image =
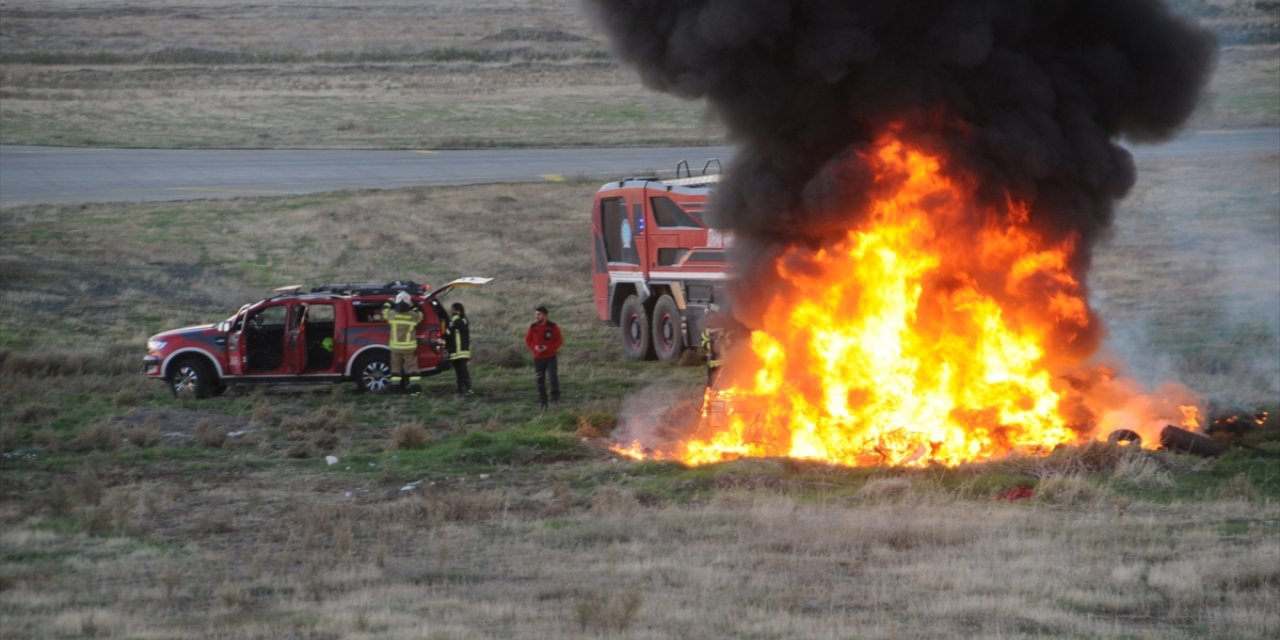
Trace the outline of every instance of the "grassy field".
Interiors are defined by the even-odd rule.
[[[577,0],[533,0],[506,2],[386,0],[370,7],[332,0],[289,0],[264,4],[224,0],[143,0],[85,3],[78,0],[9,0],[0,12],[0,143],[81,146],[208,148],[467,148],[497,146],[681,145],[723,142],[723,129],[705,117],[701,106],[644,90],[633,72],[611,61],[602,35],[586,18]],[[1219,65],[1194,124],[1203,127],[1280,125],[1280,36],[1275,27],[1280,10],[1274,3],[1245,0],[1183,0],[1173,4],[1217,32],[1222,46]]]
[[[1270,411],[1265,426],[1215,460],[1094,444],[952,469],[841,468],[790,460],[744,460],[697,468],[618,459],[605,448],[610,430],[637,410],[693,402],[704,374],[699,367],[625,362],[616,333],[593,316],[589,283],[588,203],[597,183],[491,185],[194,202],[25,206],[0,209],[0,638],[656,638],[1011,638],[1242,639],[1280,636],[1280,251],[1280,150],[1207,162],[1173,158],[1146,160],[1091,273],[1092,299],[1110,328],[1106,354],[1147,386],[1181,381],[1220,411]],[[570,0],[343,3],[7,0],[0,9],[0,139],[2,143],[182,147],[450,147],[721,142],[723,134],[692,105],[642,90],[631,73],[608,60],[601,40]],[[496,277],[484,288],[458,292],[472,319],[477,398],[457,401],[450,374],[426,380],[418,397],[357,395],[350,385],[235,389],[216,399],[184,403],[137,373],[146,336],[161,330],[220,319],[279,285],[410,277],[438,284],[466,274]],[[1275,3],[1187,0],[1175,3],[1220,32],[1224,46],[1199,127],[1280,125]],[[547,304],[565,332],[564,401],[541,414],[521,338],[536,304]]]
[[[672,405],[698,397],[701,368],[624,362],[615,332],[592,315],[586,255],[590,183],[433,188],[210,202],[23,207],[0,210],[0,412],[0,475],[0,637],[455,638],[557,637],[820,638],[975,637],[1262,638],[1279,632],[1280,431],[1273,420],[1244,448],[1216,461],[1095,445],[957,469],[845,469],[784,460],[741,461],[699,468],[614,459],[601,439],[645,397]],[[1182,380],[1217,405],[1276,411],[1280,362],[1276,240],[1280,237],[1279,156],[1272,154],[1203,167],[1187,160],[1149,163],[1092,275],[1100,307],[1114,330],[1110,348],[1130,358],[1131,374],[1148,381]],[[157,330],[218,319],[278,284],[413,276],[438,283],[462,275],[494,275],[494,284],[461,293],[474,323],[477,399],[457,402],[449,375],[427,380],[420,397],[356,395],[350,385],[276,389],[234,388],[220,399],[183,403],[137,372],[143,341]],[[547,303],[565,331],[565,402],[540,415],[520,337],[538,303]],[[1000,501],[1002,491],[1032,486],[1029,500]]]
[[[261,3],[155,0],[92,4],[56,0],[38,3],[10,2],[1,10],[0,43],[0,143],[82,146],[265,148],[462,148],[505,146],[655,145],[722,142],[723,131],[705,122],[697,106],[642,89],[632,72],[614,63],[575,0],[484,3],[456,0],[433,2],[390,0],[369,8],[331,0]]]

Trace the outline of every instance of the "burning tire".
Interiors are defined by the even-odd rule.
[[[1117,429],[1109,434],[1108,439],[1108,443],[1123,446],[1132,446],[1141,447],[1142,442],[1142,438],[1137,432],[1127,429]]]
[[[675,302],[670,295],[663,294],[658,300],[654,308],[652,328],[652,338],[654,353],[659,360],[673,362],[679,358],[683,350],[683,341],[681,333],[681,319]]]
[[[623,349],[628,359],[633,360],[653,359],[653,348],[649,326],[649,319],[646,310],[635,295],[630,295],[624,302],[619,324],[621,332]]]

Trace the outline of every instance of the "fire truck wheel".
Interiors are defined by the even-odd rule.
[[[681,320],[678,307],[671,296],[665,294],[660,297],[655,305],[653,315],[652,340],[655,354],[658,359],[667,362],[678,360],[683,350],[683,339],[681,333]]]
[[[623,306],[619,323],[624,351],[628,359],[633,360],[653,359],[653,351],[648,316],[644,307],[634,294],[625,299]]]
[[[215,385],[215,375],[211,366],[203,358],[196,356],[189,356],[180,359],[171,365],[168,376],[168,383],[174,395],[180,397],[204,399],[212,396]]]
[[[378,393],[387,391],[391,385],[391,373],[388,354],[384,352],[367,353],[359,358],[354,369],[356,376],[357,393]]]

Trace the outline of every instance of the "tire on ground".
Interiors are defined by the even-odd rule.
[[[1118,429],[1111,432],[1108,436],[1108,443],[1124,446],[1133,446],[1140,447],[1142,442],[1142,438],[1137,432],[1127,429]]]

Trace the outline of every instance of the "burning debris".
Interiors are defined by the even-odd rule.
[[[1092,360],[1104,331],[1088,302],[1087,274],[1092,248],[1110,224],[1114,204],[1136,181],[1133,159],[1117,140],[1156,141],[1170,137],[1193,109],[1213,64],[1213,37],[1154,0],[1051,1],[969,0],[894,2],[815,0],[590,0],[622,59],[635,66],[648,87],[688,98],[706,98],[711,110],[728,125],[738,151],[712,203],[713,220],[734,235],[734,315],[753,331],[728,358],[722,384],[704,403],[705,418],[683,425],[663,424],[664,438],[622,429],[633,454],[702,463],[740,456],[791,456],[851,464],[953,464],[1020,451],[1038,451],[1128,428],[1151,444],[1170,421],[1197,429],[1199,401],[1176,385],[1150,394]]]
[[[1270,417],[1268,411],[1259,411],[1250,413],[1236,413],[1228,412],[1214,418],[1205,433],[1217,441],[1229,444],[1243,440],[1265,425]]]

